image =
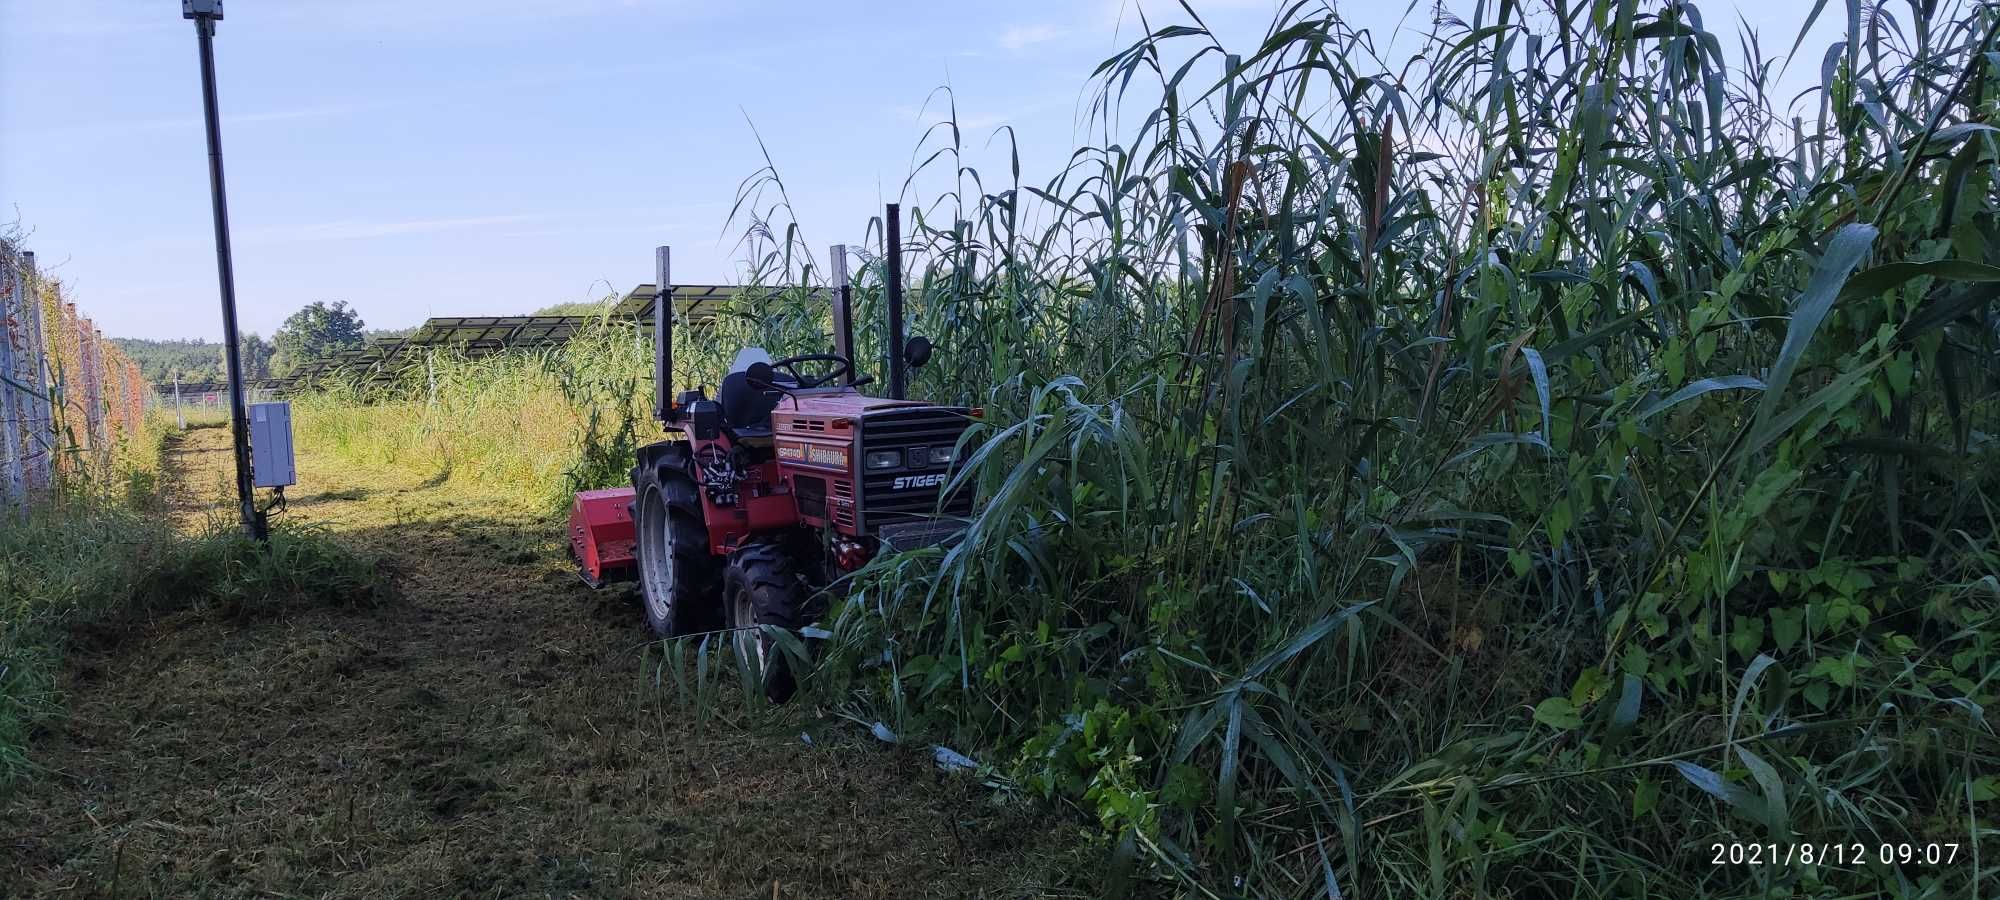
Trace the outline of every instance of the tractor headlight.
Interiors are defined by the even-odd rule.
[[[929,462],[934,465],[946,465],[952,462],[954,458],[954,446],[947,445],[945,446],[932,446],[929,451]]]
[[[903,456],[901,452],[896,450],[877,450],[866,452],[864,459],[865,468],[872,470],[895,468],[902,464]]]

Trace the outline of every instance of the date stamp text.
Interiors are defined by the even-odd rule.
[[[1956,843],[1878,843],[1844,842],[1758,843],[1717,842],[1710,844],[1712,866],[1858,866],[1872,863],[1901,866],[1949,866],[1960,858],[1960,845]]]

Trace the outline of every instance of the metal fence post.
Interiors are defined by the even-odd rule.
[[[93,321],[88,321],[87,326],[92,353],[93,375],[93,407],[97,417],[97,433],[95,438],[100,457],[108,456],[110,449],[110,409],[107,386],[109,372],[104,357],[102,331],[96,327]]]
[[[15,347],[15,307],[21,305],[22,281],[18,276],[18,259],[10,249],[3,260],[11,271],[5,273],[4,292],[0,292],[0,501],[18,505],[24,515],[27,507],[23,467],[24,450],[21,439],[24,399],[17,385],[19,375]]]
[[[111,434],[112,409],[110,404],[108,387],[111,375],[105,359],[102,333],[92,321],[86,320],[86,326],[91,346],[93,373],[92,386],[93,390],[92,403],[96,418],[96,432],[94,439],[100,464],[109,464],[112,447]]]
[[[43,330],[42,302],[34,252],[25,250],[20,256],[21,263],[16,273],[26,303],[24,320],[29,340],[28,354],[29,382],[38,393],[31,400],[31,410],[26,431],[28,440],[26,477],[31,490],[46,490],[52,486],[52,465],[54,449],[49,369],[45,334]]]
[[[93,459],[97,448],[100,391],[97,376],[92,337],[94,328],[90,320],[79,315],[76,325],[79,358],[82,378],[82,404],[84,432],[83,445]]]
[[[92,395],[89,356],[89,328],[86,320],[72,308],[69,324],[76,347],[75,359],[77,372],[72,376],[66,374],[66,381],[70,389],[65,392],[66,397],[75,394],[75,402],[71,405],[81,416],[82,435],[78,438],[75,433],[76,424],[71,424],[72,440],[78,450],[87,451],[95,433],[94,416],[90,401]],[[83,460],[87,458],[79,454],[77,460]]]

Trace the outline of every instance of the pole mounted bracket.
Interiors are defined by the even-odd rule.
[[[223,0],[182,0],[184,19],[195,19],[204,18],[214,20],[220,20],[224,19]]]

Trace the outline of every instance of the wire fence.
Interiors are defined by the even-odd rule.
[[[0,505],[22,509],[44,498],[65,481],[109,468],[118,445],[139,435],[151,388],[138,369],[67,297],[59,279],[38,273],[34,252],[24,250],[15,239],[0,237]]]

